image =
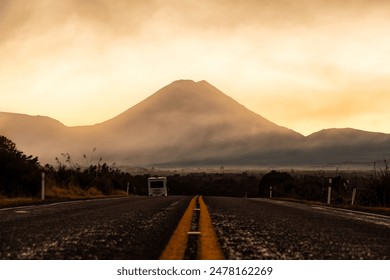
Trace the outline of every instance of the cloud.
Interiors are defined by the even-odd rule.
[[[267,116],[267,112],[256,100],[277,100],[286,122],[296,122],[298,129],[307,125],[304,117],[294,119],[287,112],[290,105],[282,100],[300,100],[308,105],[299,109],[303,116],[314,115],[320,119],[337,119],[336,115],[328,115],[326,98],[339,96],[338,100],[364,100],[372,91],[386,92],[390,87],[386,79],[390,73],[390,17],[390,1],[376,0],[339,1],[333,0],[274,1],[270,0],[216,0],[212,1],[154,0],[137,1],[119,0],[60,1],[50,0],[0,0],[0,106],[0,110],[19,111],[53,116],[68,124],[84,119],[84,123],[98,122],[114,116],[176,79],[187,78],[198,80],[205,79],[260,114]],[[62,107],[78,108],[71,117]],[[351,115],[358,106],[351,102]],[[289,126],[284,121],[271,120]],[[384,101],[389,97],[381,95]],[[265,102],[271,107],[273,102]],[[29,100],[27,109],[25,100]]]

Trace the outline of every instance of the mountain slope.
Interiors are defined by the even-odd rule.
[[[45,117],[6,113],[0,113],[0,133],[8,137],[16,143],[18,147],[26,153],[38,156],[42,163],[52,162],[63,153],[70,153],[76,162],[83,163],[83,154],[90,154],[93,149],[97,149],[95,156],[121,165],[142,166],[234,166],[263,165],[263,166],[298,165],[315,165],[348,161],[367,162],[390,157],[390,135],[349,129],[333,129],[323,130],[306,137],[287,128],[275,124],[249,110],[205,81],[196,82],[188,80],[181,80],[172,83],[116,117],[96,125],[77,127],[67,127],[55,120]]]
[[[182,80],[173,83],[163,88],[147,99],[118,116],[95,127],[96,131],[109,132],[112,136],[112,141],[119,140],[114,144],[129,151],[128,158],[136,157],[140,160],[146,159],[155,164],[174,162],[195,162],[202,161],[206,162],[219,161],[228,162],[230,158],[243,156],[266,147],[267,151],[274,149],[280,149],[280,144],[289,145],[305,138],[303,136],[286,128],[277,125],[250,111],[205,81],[197,82]],[[122,139],[131,139],[131,141],[122,141]],[[278,147],[273,144],[279,142]]]
[[[332,163],[352,162],[359,163],[368,163],[385,159],[390,158],[390,134],[371,132],[348,128],[344,128],[342,129],[325,129],[307,136],[305,142],[305,150],[304,154],[313,162],[316,157],[318,163],[321,158],[321,162]]]
[[[62,152],[60,148],[62,146],[66,146],[69,138],[68,128],[61,123],[48,117],[40,116],[31,116],[23,114],[0,112],[0,134],[7,137],[16,143],[18,149],[35,156],[44,157],[49,154],[57,155]],[[57,146],[60,149],[56,149]]]

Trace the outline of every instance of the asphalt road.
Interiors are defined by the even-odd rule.
[[[158,259],[190,201],[191,197],[177,197],[169,196],[156,198],[144,197],[135,197],[73,202],[15,208],[11,209],[0,209],[0,259],[99,259]]]
[[[192,197],[167,196],[169,197],[136,197],[83,201],[0,209],[0,259],[158,259],[169,240]],[[308,205],[263,199],[228,198],[223,197],[204,197],[223,253],[226,259],[384,259],[390,259],[390,217],[348,211],[320,206]]]
[[[320,206],[313,206],[295,203],[271,201],[267,199],[252,199],[236,198],[206,197],[205,201],[207,205],[224,254],[227,259],[345,259],[349,260],[356,259],[390,259],[390,217],[370,214],[359,213]]]

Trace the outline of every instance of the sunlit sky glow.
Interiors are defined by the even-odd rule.
[[[178,79],[206,80],[251,110],[276,123],[306,135],[324,128],[347,127],[389,133],[390,103],[390,0],[359,0],[349,1],[327,0],[276,1],[272,0],[142,0],[91,0],[87,1],[71,0],[60,1],[52,0],[0,0],[0,111],[50,116],[69,126],[93,124],[112,118],[138,103],[162,87]]]

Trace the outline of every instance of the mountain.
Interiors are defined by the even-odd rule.
[[[18,148],[27,154],[42,157],[49,160],[48,155],[61,153],[60,147],[67,144],[67,139],[69,135],[68,128],[58,121],[44,116],[31,116],[23,114],[0,112],[0,135],[3,135],[15,142]],[[54,150],[47,151],[48,149],[52,149],[53,146]],[[54,149],[58,146],[58,150]],[[53,161],[54,157],[50,159]]]
[[[390,134],[371,132],[348,128],[342,129],[325,129],[307,136],[304,147],[306,156],[313,161],[314,156],[319,158],[321,162],[330,163],[366,164],[366,166],[373,163],[375,161],[381,161],[390,158]]]
[[[211,164],[228,163],[255,152],[267,152],[272,149],[280,149],[280,145],[275,145],[276,138],[286,146],[293,142],[304,140],[303,136],[293,131],[275,124],[250,111],[205,81],[196,82],[185,80],[179,80],[163,88],[147,99],[118,116],[95,127],[97,134],[102,131],[116,136],[111,138],[111,143],[115,143],[115,147],[120,147],[119,153],[111,148],[116,158],[123,156],[125,161],[130,161],[133,157],[138,162],[169,165],[170,164],[191,164],[197,162]],[[121,152],[126,148],[127,154]],[[110,149],[107,145],[104,149]]]
[[[149,166],[172,167],[197,166],[242,166],[309,165],[345,161],[365,161],[380,160],[390,155],[390,135],[386,134],[365,132],[351,129],[324,130],[306,137],[292,130],[275,124],[246,108],[205,81],[196,82],[188,80],[179,80],[161,89],[143,101],[117,116],[102,123],[90,126],[68,127],[55,120],[46,117],[4,113],[0,113],[0,134],[5,135],[16,143],[21,150],[28,154],[37,155],[42,163],[54,162],[55,157],[59,157],[61,153],[70,153],[75,161],[83,163],[83,155],[101,157],[106,161],[129,166]],[[97,152],[92,154],[95,147]]]

